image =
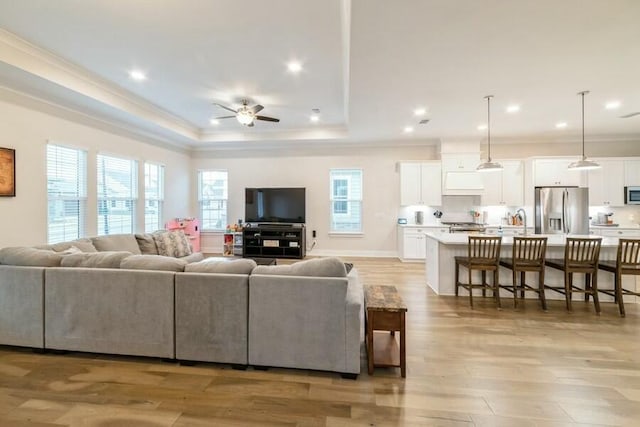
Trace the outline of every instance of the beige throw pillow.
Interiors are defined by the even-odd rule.
[[[158,254],[164,256],[169,256],[178,258],[190,255],[192,252],[188,239],[182,230],[176,230],[172,231],[158,231],[153,233],[153,237],[155,241],[158,250]]]

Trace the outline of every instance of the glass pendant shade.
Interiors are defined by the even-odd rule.
[[[239,123],[240,123],[244,125],[248,125],[252,123],[254,119],[254,115],[251,112],[244,109],[240,109],[237,113],[236,117]]]
[[[490,128],[490,101],[493,95],[484,96],[487,101],[487,131],[488,153],[487,161],[482,163],[477,166],[476,171],[481,172],[488,172],[500,171],[504,168],[500,163],[492,161],[491,154]]]
[[[578,95],[581,95],[582,101],[582,158],[576,161],[569,164],[568,169],[574,171],[578,171],[598,169],[601,167],[598,163],[592,160],[587,159],[585,152],[584,120],[584,96],[590,92],[588,91],[583,91],[578,93]]]

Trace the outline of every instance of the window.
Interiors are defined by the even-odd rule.
[[[358,233],[362,231],[362,169],[333,169],[330,171],[331,219],[331,224],[330,228],[331,232],[353,232]]]
[[[145,195],[145,232],[149,233],[163,228],[162,210],[164,195],[164,166],[151,163],[144,163]]]
[[[87,190],[86,186],[87,156],[85,151],[52,144],[47,144],[47,169],[48,222],[47,239],[48,243],[55,243],[77,239],[85,235]]]
[[[228,175],[227,171],[219,170],[206,170],[198,172],[198,196],[200,211],[200,216],[202,219],[201,230],[225,230],[227,223]]]
[[[123,233],[133,233],[135,228],[135,209],[137,198],[137,161],[102,155],[97,155],[97,162],[98,235],[103,235]]]

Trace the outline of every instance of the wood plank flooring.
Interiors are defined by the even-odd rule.
[[[175,426],[396,426],[400,425],[469,426],[517,426],[640,425],[640,312],[636,304],[627,304],[627,318],[620,318],[613,303],[603,303],[602,315],[596,317],[592,304],[574,303],[574,313],[566,313],[563,301],[550,301],[549,312],[543,312],[532,298],[515,310],[506,298],[499,312],[490,298],[475,298],[475,310],[469,309],[467,297],[436,297],[425,284],[423,264],[404,264],[394,259],[344,258],[356,265],[365,284],[395,284],[407,305],[407,379],[400,378],[399,368],[377,368],[373,376],[368,376],[365,356],[358,381],[346,380],[333,373],[283,369],[236,371],[225,365],[203,363],[189,367],[154,359],[75,353],[63,355],[35,354],[26,349],[0,347],[0,426]]]

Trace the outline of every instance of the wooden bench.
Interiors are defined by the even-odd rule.
[[[375,367],[401,367],[401,377],[406,377],[406,353],[405,314],[408,309],[394,286],[376,285],[365,285],[365,321],[368,364],[368,372],[371,376]],[[392,332],[385,339],[379,334],[379,339],[374,340],[374,331],[388,331]],[[399,349],[395,336],[395,331],[400,331],[400,340]]]

